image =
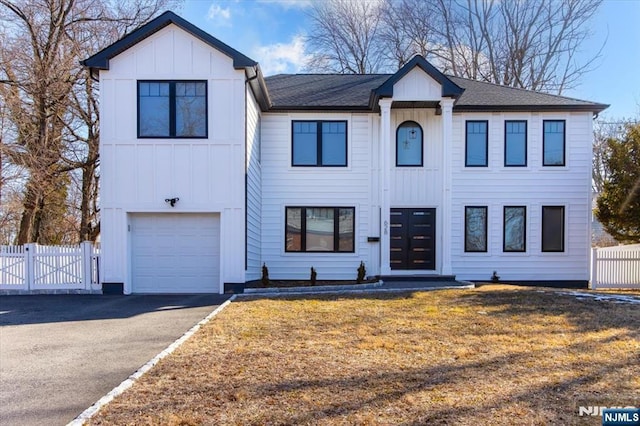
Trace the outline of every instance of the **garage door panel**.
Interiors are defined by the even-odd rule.
[[[219,214],[166,214],[135,214],[131,216],[132,232],[132,282],[133,292],[142,293],[219,293],[220,247]]]

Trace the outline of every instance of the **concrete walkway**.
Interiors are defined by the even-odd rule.
[[[216,295],[116,296],[76,295],[0,296],[0,422],[1,426],[22,425],[65,425],[107,393],[205,317],[230,296]]]

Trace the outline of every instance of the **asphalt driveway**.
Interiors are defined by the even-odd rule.
[[[228,298],[222,295],[150,295],[116,296],[76,295],[39,295],[35,296],[0,296],[0,422],[3,426],[16,425],[65,425],[161,351]]]

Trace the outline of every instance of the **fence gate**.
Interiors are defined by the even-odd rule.
[[[43,246],[36,244],[29,244],[22,246],[0,246],[0,290],[36,291],[59,290],[77,290],[96,291],[100,290],[99,281],[99,251],[89,242],[84,242],[79,245],[71,246]]]
[[[27,290],[27,265],[24,246],[0,246],[0,289],[17,290]]]

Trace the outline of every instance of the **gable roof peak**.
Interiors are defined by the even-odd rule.
[[[222,42],[201,29],[197,27],[171,11],[166,11],[144,25],[143,25],[122,37],[122,38],[94,55],[81,62],[81,64],[93,70],[109,70],[109,60],[130,48],[169,25],[173,24],[212,47],[226,55],[232,59],[234,68],[239,69],[257,66],[257,62],[253,60]]]
[[[442,89],[442,96],[456,98],[460,97],[465,90],[460,87],[425,59],[422,55],[417,54],[403,66],[380,86],[374,92],[377,97],[393,97],[393,86],[417,66],[419,68],[440,84]]]

